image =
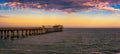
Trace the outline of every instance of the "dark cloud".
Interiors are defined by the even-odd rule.
[[[68,1],[62,0],[19,0],[20,1],[18,2],[25,3],[38,3],[43,7],[41,9],[49,10],[54,9],[65,11],[69,11],[70,12],[75,11],[84,10],[94,7],[92,6],[86,6],[82,4],[86,2],[89,0],[66,0]],[[11,0],[14,1],[18,1],[18,0]],[[6,2],[11,2],[9,0]],[[34,7],[33,6],[33,8],[34,8]]]

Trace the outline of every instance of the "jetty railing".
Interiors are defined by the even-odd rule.
[[[53,26],[49,26],[35,27],[12,27],[0,28],[0,39],[7,39],[14,40],[16,38],[26,37],[31,36],[44,34],[54,32],[58,32],[63,31],[63,26],[61,25],[55,25]]]

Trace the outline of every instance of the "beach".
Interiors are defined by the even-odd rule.
[[[13,40],[0,40],[0,54],[96,54],[94,53],[103,54],[120,54],[120,29],[118,28],[66,28],[62,31],[64,32],[57,32],[45,34],[33,36],[25,37],[26,38],[21,38]]]

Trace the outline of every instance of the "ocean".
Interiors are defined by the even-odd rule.
[[[120,28],[66,28],[62,31],[64,32],[55,32],[41,35],[31,36],[23,38],[21,38],[13,40],[1,40],[0,38],[0,54],[120,54]]]

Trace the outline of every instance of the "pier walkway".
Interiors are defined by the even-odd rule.
[[[48,26],[36,27],[12,27],[0,28],[0,38],[3,39],[9,39],[14,40],[16,38],[25,37],[34,35],[38,35],[47,33],[56,32],[62,31],[63,27],[62,25],[56,25],[52,26]]]

